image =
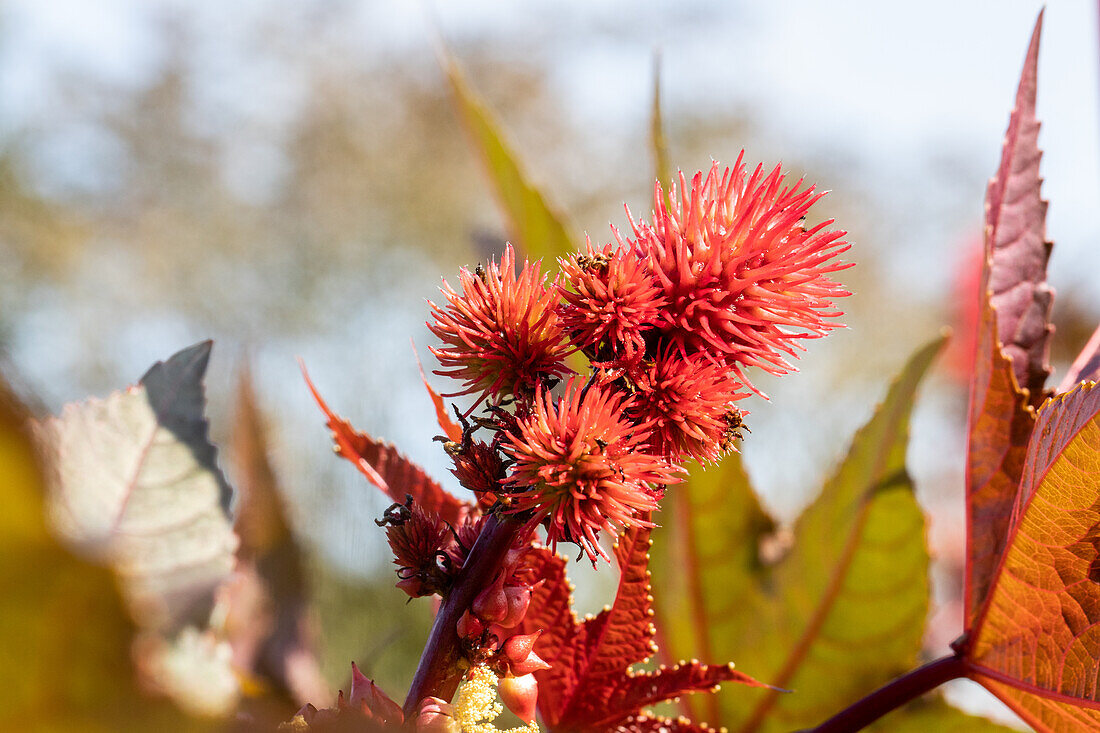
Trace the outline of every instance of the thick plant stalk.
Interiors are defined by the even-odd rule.
[[[802,733],[851,733],[858,731],[908,702],[948,681],[967,676],[967,661],[963,656],[956,654],[933,661],[902,676],[858,701],[820,725]]]
[[[478,593],[491,584],[500,569],[505,556],[523,524],[517,520],[490,514],[447,596],[442,603],[423,651],[403,708],[405,720],[410,722],[415,717],[420,701],[429,696],[450,699],[458,684],[460,672],[457,666],[459,655],[459,642],[456,629],[456,622],[469,607]]]

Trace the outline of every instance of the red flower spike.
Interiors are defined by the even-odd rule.
[[[633,377],[635,389],[630,412],[651,429],[649,441],[651,451],[677,463],[690,458],[701,462],[718,460],[730,444],[725,435],[729,429],[727,417],[732,410],[732,403],[750,395],[736,380],[730,377],[725,366],[711,362],[700,356],[685,357],[674,349],[668,349],[650,363],[641,365]]]
[[[546,631],[535,641],[534,650],[552,666],[547,670],[533,672],[539,683],[539,712],[549,730],[632,730],[634,722],[653,720],[643,712],[644,707],[694,691],[712,690],[723,680],[758,686],[762,684],[732,669],[732,665],[710,666],[694,661],[648,673],[633,673],[630,667],[647,659],[655,650],[648,564],[649,528],[638,526],[625,531],[614,551],[622,573],[613,606],[579,623],[571,609],[570,588],[564,573],[565,561],[544,549],[538,550],[543,562],[541,574],[546,581],[535,590],[532,605],[520,629],[526,634],[542,628]],[[670,730],[710,730],[704,727],[675,727]],[[638,730],[656,730],[648,725]]]
[[[525,263],[519,275],[515,274],[515,252],[509,243],[499,265],[492,261],[485,271],[460,270],[461,296],[444,281],[441,291],[448,301],[444,308],[431,303],[433,319],[426,324],[445,346],[431,349],[443,368],[434,373],[464,381],[464,389],[444,396],[479,394],[479,401],[489,395],[496,401],[508,396],[532,394],[545,379],[566,376],[570,371],[562,362],[569,351],[556,310],[557,290],[546,285],[538,263]]]
[[[561,399],[556,401],[545,388],[537,396],[530,415],[518,422],[515,431],[506,433],[502,449],[514,459],[511,475],[500,492],[512,500],[509,513],[533,512],[532,523],[547,521],[547,536],[552,548],[559,542],[577,542],[594,563],[597,555],[605,556],[598,543],[600,531],[650,523],[640,516],[656,508],[661,490],[650,485],[661,486],[679,481],[679,468],[643,451],[648,434],[624,414],[630,405],[624,395],[594,383],[580,389],[571,378]]]
[[[498,687],[498,694],[502,703],[521,720],[526,723],[532,722],[535,718],[538,695],[538,684],[533,674],[526,674],[518,677],[505,677],[500,679]]]
[[[658,322],[661,308],[666,305],[666,300],[656,280],[636,251],[623,243],[616,230],[617,246],[609,244],[597,250],[587,241],[585,254],[574,254],[560,261],[563,276],[561,290],[565,303],[559,308],[563,325],[577,343],[586,348],[596,361],[614,360],[621,364],[633,364],[643,357],[646,349],[644,334]]]
[[[505,474],[505,468],[499,453],[486,443],[474,439],[450,454],[455,466],[450,470],[463,487],[475,493],[481,502],[482,497],[491,498],[490,505],[495,499],[495,491]]]
[[[689,188],[683,174],[668,209],[659,182],[654,189],[655,212],[653,226],[631,220],[639,254],[648,259],[668,301],[658,328],[684,353],[704,353],[729,365],[747,385],[742,369],[752,365],[778,375],[794,370],[783,355],[796,356],[802,339],[821,336],[840,325],[827,320],[843,315],[833,307],[833,300],[850,294],[826,276],[851,266],[834,258],[850,247],[843,239],[845,232],[827,229],[831,221],[806,229],[802,223],[812,205],[824,195],[811,187],[801,190],[802,180],[788,187],[778,166],[765,176],[759,165],[747,179],[742,152],[733,169],[722,170],[716,161],[706,177],[696,173]]]

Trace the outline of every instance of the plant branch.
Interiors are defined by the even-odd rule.
[[[404,705],[405,720],[411,722],[422,699],[429,696],[450,699],[456,688],[461,670],[457,666],[460,650],[456,627],[457,621],[470,606],[478,593],[493,581],[522,523],[512,518],[489,515],[453,585],[442,603],[423,651]]]
[[[883,716],[947,681],[967,676],[968,662],[962,655],[954,654],[931,662],[900,677],[858,701],[820,725],[802,733],[852,733],[861,729]]]

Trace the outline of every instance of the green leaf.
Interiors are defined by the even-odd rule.
[[[751,674],[753,662],[740,647],[742,637],[752,633],[747,625],[768,606],[759,588],[765,577],[758,551],[760,541],[775,529],[774,523],[761,507],[743,467],[740,453],[727,456],[720,465],[692,472],[688,482],[669,491],[660,518],[662,526],[654,530],[652,571],[662,659],[667,663],[694,658],[707,662],[742,660],[740,668]],[[692,719],[720,723],[717,695],[683,698]]]
[[[531,183],[513,149],[505,140],[498,122],[484,103],[469,86],[456,62],[446,51],[441,51],[443,68],[451,84],[457,111],[473,146],[483,162],[491,184],[503,211],[511,240],[528,258],[550,260],[574,251],[576,241],[570,234],[562,216],[548,203],[545,196]]]
[[[794,691],[791,695],[767,690],[726,690],[718,695],[718,706],[699,718],[737,730],[789,730],[814,724],[916,664],[928,601],[928,564],[923,515],[914,497],[904,462],[909,418],[917,386],[944,340],[938,339],[914,354],[869,422],[856,435],[846,459],[794,527],[794,547],[773,569],[760,564],[758,547],[769,526],[736,459],[692,478],[687,487],[669,493],[679,494],[668,533],[676,546],[664,549],[666,561],[653,566],[663,591],[678,584],[688,592],[677,596],[679,607],[659,607],[659,627],[668,630],[667,643],[673,655],[740,661],[740,669],[762,681]]]
[[[655,178],[664,192],[665,201],[668,206],[672,182],[667,139],[665,132],[661,102],[661,76],[660,53],[654,55],[654,80],[650,135],[650,142],[654,157]]]

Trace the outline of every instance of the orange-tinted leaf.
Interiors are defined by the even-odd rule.
[[[1089,383],[1043,404],[1029,450],[1005,552],[991,585],[988,599],[979,616],[967,651],[973,677],[989,687],[1042,730],[1080,730],[1071,720],[1100,721],[1095,709],[1100,707],[1100,528],[1100,389]],[[1094,708],[1088,713],[1072,708]]]
[[[983,677],[978,679],[985,687],[1009,706],[1027,723],[1037,731],[1083,731],[1100,729],[1100,709],[1083,707],[1078,701],[1070,702],[1024,693],[1010,685],[999,682],[987,677]]]
[[[746,684],[762,686],[751,678],[733,670],[732,665],[710,666],[695,661],[646,673],[631,673],[630,668],[655,652],[648,564],[650,529],[634,527],[625,532],[614,549],[620,568],[620,581],[613,606],[579,624],[570,607],[570,587],[564,575],[564,561],[544,549],[539,550],[543,583],[535,589],[530,608],[522,626],[525,633],[543,629],[534,651],[552,667],[535,673],[539,683],[539,711],[550,731],[647,730],[652,718],[645,717],[642,708],[693,691],[712,690],[721,682],[730,680]],[[679,730],[707,730],[687,727]]]
[[[311,701],[329,699],[330,692],[321,674],[316,652],[314,635],[308,621],[308,591],[303,556],[289,525],[285,501],[269,459],[263,422],[247,364],[240,372],[230,447],[235,469],[238,498],[234,528],[239,538],[237,577],[227,593],[229,604],[226,628],[238,669],[247,670],[273,682],[277,688],[294,702],[294,708]]]
[[[972,383],[966,484],[968,517],[965,622],[970,627],[987,593],[993,572],[1002,553],[1008,532],[1009,520],[1025,458],[1027,442],[1034,427],[1034,412],[1026,403],[1026,396],[1015,387],[1010,363],[993,343],[990,323],[994,315],[987,306],[979,334],[979,354]]]
[[[462,441],[462,428],[451,419],[448,413],[442,396],[433,389],[428,381],[414,345],[414,352],[420,377],[434,405],[438,424],[446,437],[451,441],[458,443]]]
[[[381,489],[396,502],[405,502],[406,495],[410,495],[425,511],[433,513],[454,526],[458,525],[474,505],[460,500],[448,493],[422,470],[398,452],[392,445],[378,441],[366,434],[357,431],[345,420],[334,413],[319,395],[303,366],[303,374],[314,397],[327,419],[327,424],[332,432],[338,453],[349,460],[374,484]]]
[[[1049,321],[1052,293],[1045,281],[1050,245],[1045,239],[1046,204],[1040,196],[1038,129],[1035,113],[1038,47],[1042,17],[1040,13],[1029,46],[1005,140],[999,170],[987,189],[985,239],[986,264],[983,270],[977,352],[971,382],[967,476],[968,535],[965,616],[968,628],[987,594],[991,576],[1001,554],[1027,442],[1035,419],[1032,409],[1043,400],[1043,384],[1050,370],[1046,362],[1051,327]]]

